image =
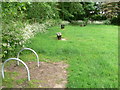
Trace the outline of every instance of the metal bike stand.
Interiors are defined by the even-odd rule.
[[[28,76],[28,81],[30,81],[30,74],[28,66],[21,60],[17,58],[10,58],[8,59],[3,63],[2,68],[2,76],[4,80],[4,69],[5,63],[11,60],[15,60],[21,62],[26,68]]]
[[[31,51],[36,55],[38,66],[39,68],[39,59],[38,55],[33,49],[29,48],[24,48],[18,52],[17,57],[18,59],[20,54],[20,53],[25,50],[30,50]],[[19,65],[19,61],[17,61],[17,65]]]

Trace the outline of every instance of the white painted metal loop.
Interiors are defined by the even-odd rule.
[[[17,57],[18,59],[20,54],[23,50],[30,50],[31,51],[36,55],[38,66],[39,68],[39,59],[38,55],[33,49],[29,48],[24,48],[18,52]],[[19,65],[19,61],[17,61],[17,65]]]
[[[21,60],[17,58],[10,58],[8,59],[3,63],[2,68],[2,76],[4,80],[4,69],[5,63],[11,60],[15,60],[21,62],[23,65],[24,63],[24,65],[26,68],[28,76],[28,81],[30,81],[30,74],[28,66]]]

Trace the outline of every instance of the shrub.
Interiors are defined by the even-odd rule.
[[[50,19],[48,20],[47,20],[43,23],[48,27],[50,27],[56,25],[61,24],[62,21],[60,19],[54,20],[55,19]]]
[[[102,21],[100,20],[104,20],[108,19],[104,16],[100,14],[98,14],[91,16],[91,19],[93,20]]]
[[[104,21],[93,21],[90,23],[95,24],[104,24]]]
[[[17,51],[18,53],[19,48],[21,48],[25,46],[23,45],[29,38],[34,37],[35,34],[39,32],[39,33],[43,33],[46,32],[46,29],[51,26],[53,26],[57,24],[60,24],[61,20],[51,20],[53,19],[49,20],[41,24],[39,23],[30,24],[21,22],[22,21],[15,21],[17,22],[10,21],[12,22],[8,23],[3,22],[3,23],[2,27],[3,25],[2,40],[2,58],[4,59],[8,58],[8,57],[16,54]]]
[[[88,18],[84,18],[84,20],[83,20],[85,24],[87,24],[89,19]]]
[[[23,35],[22,36],[24,40],[23,43],[27,40],[32,37],[38,32],[42,33],[45,32],[46,28],[45,24],[33,23],[35,24],[25,24],[25,27],[20,30],[23,31]]]
[[[3,22],[2,25],[3,30],[2,31],[2,58],[6,58],[5,57],[7,58],[7,56],[12,56],[10,55],[15,54],[16,50],[17,47],[19,47],[17,46],[22,47],[22,41],[24,40],[22,36],[23,32],[19,29],[24,26],[23,25],[20,21],[12,22],[14,21],[11,22],[7,24]]]
[[[72,21],[71,24],[74,25],[79,25],[83,23],[83,21],[79,21],[81,20],[77,21]]]
[[[71,22],[68,21],[62,21],[61,24],[67,25]]]
[[[112,22],[108,19],[103,22],[103,23],[107,25],[110,25],[111,23]]]
[[[120,24],[119,21],[118,17],[115,17],[111,19],[111,24],[118,25]]]

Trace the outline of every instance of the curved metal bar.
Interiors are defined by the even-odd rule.
[[[20,54],[23,50],[30,50],[31,51],[36,55],[38,66],[39,68],[39,59],[38,55],[33,49],[29,48],[24,48],[18,52],[17,57],[18,59]],[[17,65],[19,65],[19,61],[17,61]]]
[[[21,60],[17,58],[10,58],[8,59],[3,63],[2,68],[2,76],[4,80],[4,67],[5,63],[11,60],[16,60],[22,63],[22,65],[23,63],[26,68],[28,75],[28,81],[30,81],[30,74],[28,66]]]

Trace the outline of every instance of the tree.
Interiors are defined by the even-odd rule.
[[[79,19],[80,16],[84,14],[84,10],[82,4],[77,2],[59,2],[59,6],[58,6],[60,10],[59,13],[61,19],[71,21],[71,20],[75,20]]]
[[[26,10],[26,3],[22,3],[12,2],[2,2],[2,17],[4,21],[5,19],[8,20],[15,20],[16,22],[16,19],[19,19],[17,18],[22,19],[25,15],[24,11]]]
[[[120,3],[116,2],[111,2],[107,3],[102,3],[101,8],[102,14],[104,15],[109,19],[111,19],[118,16],[118,12],[120,9],[119,5],[118,4]]]
[[[40,22],[44,21],[48,19],[54,19],[59,18],[58,13],[57,7],[57,3],[53,2],[49,3],[48,2],[46,3],[42,2],[36,3],[38,2],[33,2],[28,6],[27,11],[27,18],[30,19],[34,19],[36,21]]]

